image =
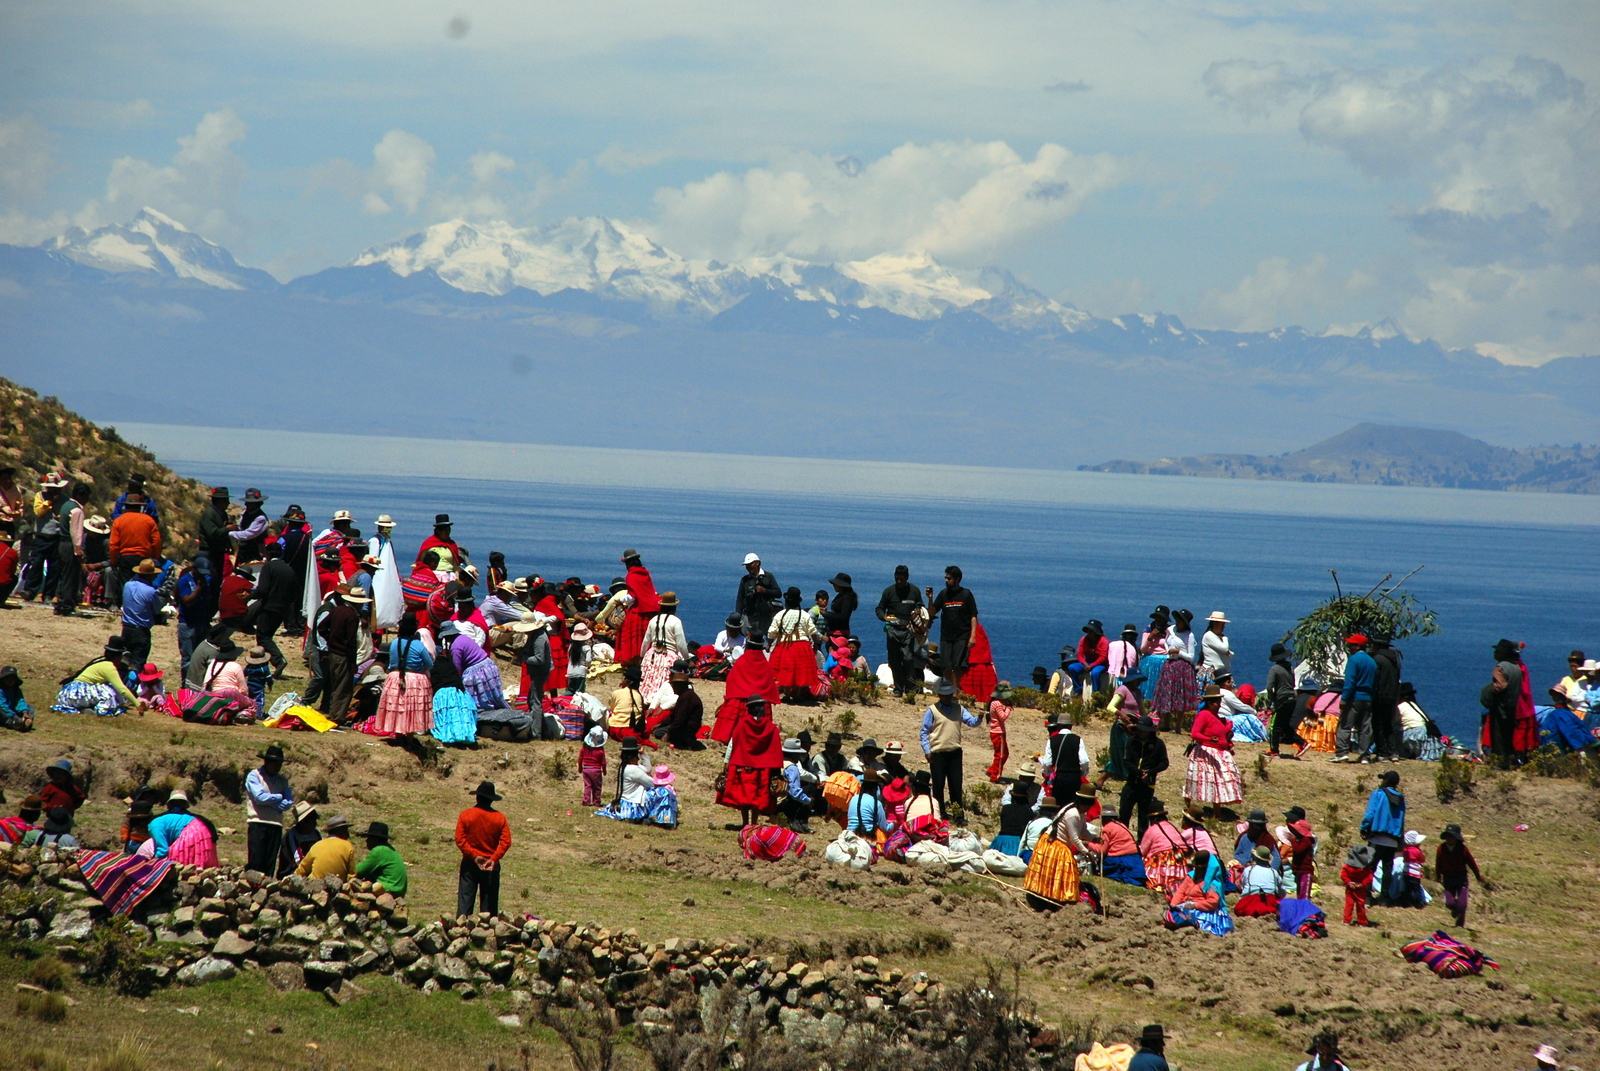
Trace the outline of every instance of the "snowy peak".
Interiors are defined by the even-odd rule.
[[[41,247],[86,266],[113,273],[150,273],[171,279],[183,279],[218,288],[238,290],[269,290],[279,285],[267,272],[239,265],[227,250],[201,237],[159,211],[146,207],[126,224],[111,224],[89,232],[76,226]]]

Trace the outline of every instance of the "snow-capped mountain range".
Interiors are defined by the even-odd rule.
[[[684,258],[623,223],[603,217],[577,217],[539,228],[518,228],[504,222],[472,223],[459,219],[436,224],[410,236],[369,249],[350,261],[345,269],[384,267],[401,279],[427,274],[464,293],[504,297],[520,289],[544,296],[575,290],[607,300],[638,303],[662,320],[708,321],[759,291],[776,291],[795,301],[820,303],[838,310],[878,309],[913,320],[934,320],[953,310],[970,310],[1009,330],[1060,332],[1084,328],[1093,318],[1025,286],[1000,269],[960,274],[923,253],[897,253],[837,264],[815,264],[784,256],[754,258],[734,264]],[[89,233],[77,227],[41,246],[80,264],[113,273],[147,273],[228,289],[271,289],[279,285],[265,272],[240,266],[228,251],[148,207],[126,224],[107,225]]]

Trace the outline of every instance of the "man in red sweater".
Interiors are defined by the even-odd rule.
[[[512,844],[509,825],[504,815],[493,808],[493,803],[502,799],[492,781],[482,781],[475,791],[475,804],[460,813],[454,839],[463,856],[459,871],[457,914],[462,917],[471,914],[476,899],[482,911],[491,914],[497,913],[502,860]]]
[[[156,520],[144,512],[144,495],[131,491],[124,496],[128,509],[113,520],[110,528],[107,595],[112,606],[120,608],[122,588],[132,580],[132,570],[145,558],[158,562],[162,560],[162,537]]]

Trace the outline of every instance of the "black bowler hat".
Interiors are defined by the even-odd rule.
[[[497,793],[495,783],[485,780],[480,782],[479,786],[474,791],[475,796],[480,799],[487,799],[493,801],[503,800],[503,797]]]
[[[442,513],[435,516],[435,527],[442,526],[450,526],[452,523],[449,513]]]
[[[389,828],[385,822],[379,821],[373,821],[365,830],[361,831],[358,835],[370,840],[389,841],[390,837]]]
[[[264,751],[258,754],[258,757],[268,762],[275,761],[283,762],[285,758],[285,754],[282,748],[277,744],[270,744]]]

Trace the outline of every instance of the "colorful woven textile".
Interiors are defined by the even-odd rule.
[[[739,832],[739,842],[747,859],[779,860],[786,852],[792,850],[797,857],[803,856],[806,849],[806,842],[792,831],[776,825],[749,825]]]
[[[1481,952],[1441,931],[1435,931],[1431,938],[1403,946],[1401,950],[1403,957],[1409,962],[1422,962],[1437,975],[1444,978],[1454,978],[1480,974],[1485,966],[1498,970],[1499,964]]]
[[[77,865],[96,894],[113,914],[127,914],[140,903],[158,890],[171,872],[174,864],[170,859],[145,859],[116,852],[80,850],[76,856]]]
[[[1284,933],[1297,934],[1303,926],[1313,920],[1325,920],[1325,915],[1322,909],[1309,900],[1292,897],[1286,897],[1279,900],[1277,907],[1277,916],[1279,927]]]

